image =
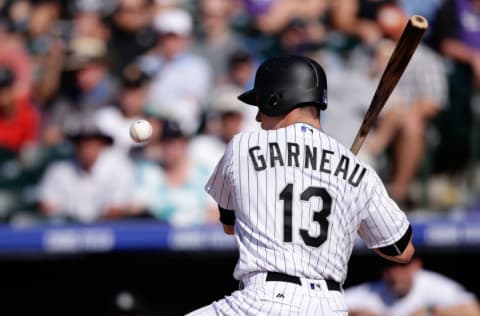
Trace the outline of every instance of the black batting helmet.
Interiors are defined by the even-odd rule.
[[[293,109],[305,105],[315,105],[321,110],[325,110],[327,106],[327,82],[325,73],[321,66],[316,62],[309,58],[301,56],[288,55],[268,59],[261,64],[258,69],[255,77],[254,88],[240,95],[238,98],[242,101],[248,104],[258,106],[261,112],[270,116],[281,116],[287,113]]]

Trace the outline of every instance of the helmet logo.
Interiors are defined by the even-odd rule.
[[[277,95],[278,94],[274,94],[270,97],[269,102],[269,103],[272,107],[276,107],[278,104],[279,99]]]

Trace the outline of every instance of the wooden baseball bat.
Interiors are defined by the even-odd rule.
[[[423,16],[413,15],[409,19],[398,41],[379,82],[371,102],[361,126],[358,131],[354,141],[351,147],[351,151],[355,154],[357,154],[366,138],[371,128],[390,95],[395,87],[408,64],[422,37],[428,26],[428,22]]]

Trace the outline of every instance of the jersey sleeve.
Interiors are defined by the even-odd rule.
[[[217,165],[213,173],[207,183],[205,187],[206,192],[214,199],[221,208],[229,210],[234,210],[235,206],[234,204],[233,189],[233,149],[232,142],[228,145],[224,154]]]
[[[401,239],[405,234],[410,226],[407,218],[404,212],[400,210],[396,203],[390,198],[382,182],[376,173],[372,172],[373,173],[370,190],[369,197],[363,210],[362,218],[358,232],[360,236],[366,243],[368,248],[379,248],[392,245]]]

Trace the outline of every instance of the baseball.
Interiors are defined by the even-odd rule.
[[[130,130],[130,135],[133,140],[138,143],[147,141],[151,138],[152,134],[152,127],[150,123],[148,121],[144,120],[137,120],[131,125]]]

